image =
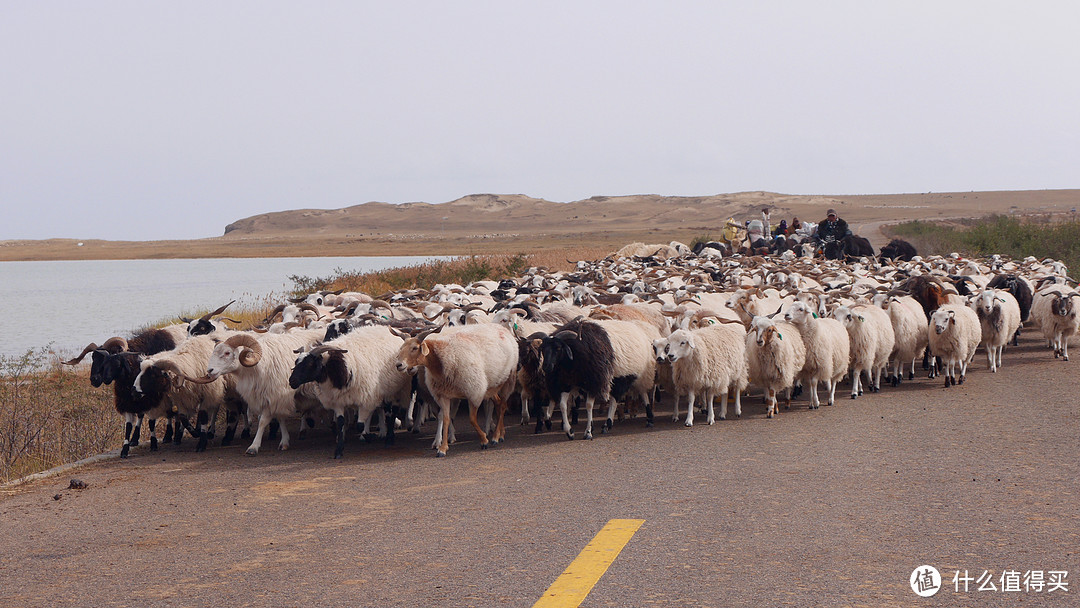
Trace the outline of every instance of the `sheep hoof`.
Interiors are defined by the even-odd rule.
[[[281,451],[285,451],[289,449],[289,444],[279,444],[278,448],[280,452]]]
[[[125,444],[122,448],[120,455],[121,458],[127,458],[129,454],[130,446]]]
[[[853,400],[857,398],[857,393],[852,393],[851,395],[851,399]]]
[[[679,417],[680,416],[676,415],[672,417],[672,422],[677,422],[679,421]]]
[[[914,380],[915,376],[914,372],[909,372],[908,379],[910,380]]]
[[[593,438],[593,434],[590,432],[592,431],[587,431],[584,436],[584,439],[587,440],[592,440]]]
[[[550,419],[544,421],[545,427],[549,432],[552,428],[552,423]]]
[[[258,453],[258,449],[254,448],[248,448],[245,453],[250,456],[256,456]]]
[[[647,428],[651,428],[654,427],[654,422],[651,420],[647,420],[646,425]]]
[[[715,421],[715,419],[707,421],[709,422],[706,423],[711,426],[714,425]]]
[[[720,415],[719,420],[727,420],[726,416],[721,416]]]
[[[444,457],[446,456],[446,452],[439,450],[438,452],[437,450],[436,457],[439,458]]]
[[[333,454],[333,459],[338,460],[343,458],[343,449],[336,449],[334,455]]]
[[[691,421],[686,421],[684,424],[684,426],[688,427],[692,427],[693,426],[693,422]]]
[[[569,440],[574,440],[574,432],[567,432],[566,435]]]
[[[208,443],[207,439],[205,435],[200,437],[195,450],[196,453],[203,452],[205,451]]]
[[[490,443],[484,443],[480,445],[481,450],[485,450],[489,448]]]
[[[613,420],[609,417],[606,421],[605,426],[606,424],[606,429],[612,429],[613,427]]]
[[[157,451],[158,449],[158,442],[156,436],[151,436],[150,443],[150,451]]]
[[[966,376],[961,375],[959,379],[959,384],[963,384],[965,380]]]

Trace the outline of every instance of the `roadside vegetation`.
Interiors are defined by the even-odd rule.
[[[97,454],[117,446],[121,441],[121,424],[113,407],[112,389],[107,387],[96,389],[90,386],[85,370],[76,371],[59,364],[46,347],[32,350],[19,357],[0,356],[0,483]]]
[[[1072,219],[1064,221],[1047,216],[1027,217],[1022,218],[999,215],[993,215],[985,218],[947,222],[914,221],[902,223],[889,228],[889,235],[907,240],[923,255],[946,254],[954,252],[973,257],[999,254],[1019,259],[1032,255],[1040,259],[1051,257],[1062,261],[1071,269],[1080,268],[1080,220]]]
[[[0,356],[0,484],[118,447],[122,441],[122,422],[113,405],[112,386],[91,387],[88,380],[89,358],[82,364],[73,368],[62,365],[48,347],[31,350],[18,357]],[[478,280],[520,276],[531,266],[542,266],[551,270],[570,269],[576,260],[603,258],[611,251],[592,247],[578,247],[555,252],[528,254],[463,257],[368,273],[342,271],[327,277],[292,276],[294,297],[315,291],[344,289],[378,296],[397,289],[430,288],[439,283],[465,284]],[[224,315],[240,322],[239,328],[256,326],[277,303],[267,296],[264,301],[247,309],[230,310]],[[175,317],[148,324],[159,327],[176,322]],[[198,317],[208,311],[181,311],[181,316]]]

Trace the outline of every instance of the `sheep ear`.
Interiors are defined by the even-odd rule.
[[[426,342],[421,342],[420,346],[421,348],[421,356],[428,356],[431,351],[430,344]]]
[[[572,361],[574,357],[573,356],[573,352],[569,345],[564,344],[563,347],[568,359]]]

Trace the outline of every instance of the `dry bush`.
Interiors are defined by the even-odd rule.
[[[121,440],[121,430],[114,407],[111,389],[90,387],[85,366],[73,369],[60,365],[46,348],[30,350],[20,357],[0,356],[0,483],[62,464],[91,456],[117,446]]]

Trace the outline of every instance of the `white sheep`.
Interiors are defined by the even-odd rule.
[[[887,377],[894,387],[903,382],[904,369],[909,367],[909,380],[914,378],[916,358],[921,358],[928,344],[928,319],[920,303],[911,296],[881,294],[874,297],[874,302],[888,313],[893,330],[895,340]]]
[[[469,404],[470,421],[480,437],[481,448],[486,449],[490,443],[497,443],[503,440],[506,400],[516,384],[515,372],[518,361],[518,343],[509,330],[498,324],[486,323],[462,326],[440,334],[410,338],[405,341],[398,354],[397,368],[402,371],[424,366],[426,385],[439,406],[444,431],[450,428],[451,412],[451,399],[466,399]],[[495,399],[498,406],[498,424],[490,442],[477,420],[477,411],[486,397]],[[444,432],[437,456],[445,456],[448,450],[449,432]]]
[[[386,326],[359,327],[335,340],[318,345],[297,357],[288,383],[296,390],[309,382],[313,383],[316,397],[323,406],[335,414],[336,447],[334,457],[341,458],[343,453],[346,421],[344,415],[346,408],[357,409],[357,421],[367,421],[376,409],[388,402],[403,408],[407,407],[411,391],[411,378],[397,368],[397,355],[403,343],[402,338],[392,334]],[[392,438],[393,427],[387,424],[387,430]]]
[[[981,338],[987,352],[987,358],[990,371],[995,373],[1002,364],[1002,356],[1005,345],[1010,340],[1021,325],[1021,314],[1019,304],[1012,294],[1004,290],[984,289],[977,297],[973,303],[981,324]]]
[[[308,329],[279,334],[270,333],[254,335],[245,333],[232,336],[216,346],[207,364],[205,380],[212,380],[226,374],[235,374],[237,392],[248,405],[248,420],[258,417],[258,427],[254,438],[246,453],[255,456],[260,448],[265,430],[273,419],[278,419],[282,436],[278,448],[284,450],[288,449],[290,440],[286,422],[296,414],[294,391],[288,383],[297,350],[310,347],[326,333],[324,329]]]
[[[653,345],[658,362],[665,360],[672,364],[672,380],[677,396],[685,394],[688,398],[688,411],[684,425],[693,426],[696,395],[703,395],[707,405],[707,424],[714,424],[713,400],[718,393],[721,397],[720,419],[726,419],[729,391],[735,391],[735,415],[741,418],[741,393],[748,383],[745,337],[741,324],[717,323],[692,330],[678,329],[665,338],[654,340]],[[677,397],[674,418],[679,416]]]
[[[749,333],[745,337],[746,353],[750,378],[764,389],[768,405],[767,417],[771,418],[778,413],[776,393],[780,390],[792,387],[805,362],[806,348],[800,333],[794,325],[785,322],[775,323],[768,316],[757,316],[752,319]],[[790,407],[790,391],[786,403]]]
[[[823,381],[828,391],[828,405],[834,405],[836,386],[846,373],[849,361],[850,344],[848,333],[840,321],[830,318],[822,318],[809,306],[802,302],[795,302],[785,315],[785,319],[798,328],[805,345],[806,353],[804,365],[799,374],[799,378],[810,387],[811,410],[821,407],[817,389],[818,383]]]
[[[1075,290],[1070,291],[1065,285],[1054,284],[1046,287],[1035,293],[1032,304],[1031,317],[1039,324],[1044,336],[1054,350],[1054,357],[1062,356],[1064,361],[1068,361],[1068,342],[1070,337],[1080,331],[1080,316],[1077,312],[1073,298],[1080,296]]]
[[[875,392],[880,390],[881,371],[887,366],[895,343],[895,338],[890,318],[884,310],[870,304],[858,304],[851,306],[842,306],[833,311],[833,317],[843,324],[848,333],[850,344],[850,355],[852,371],[852,400],[862,393],[861,375],[865,371],[870,391]]]
[[[928,329],[928,340],[930,349],[933,354],[942,358],[946,369],[945,387],[964,382],[967,367],[981,341],[981,328],[978,316],[971,308],[961,305],[947,304],[938,308],[931,316]],[[959,370],[959,380],[957,380],[957,366]]]
[[[656,378],[656,361],[653,355],[652,345],[654,340],[661,337],[661,333],[654,324],[642,321],[625,321],[614,319],[596,321],[607,334],[614,354],[613,367],[613,387],[603,431],[612,427],[619,398],[624,394],[627,400],[635,395],[643,402],[650,417],[652,407],[650,397]],[[585,438],[592,438],[592,408],[587,406],[587,422]]]

